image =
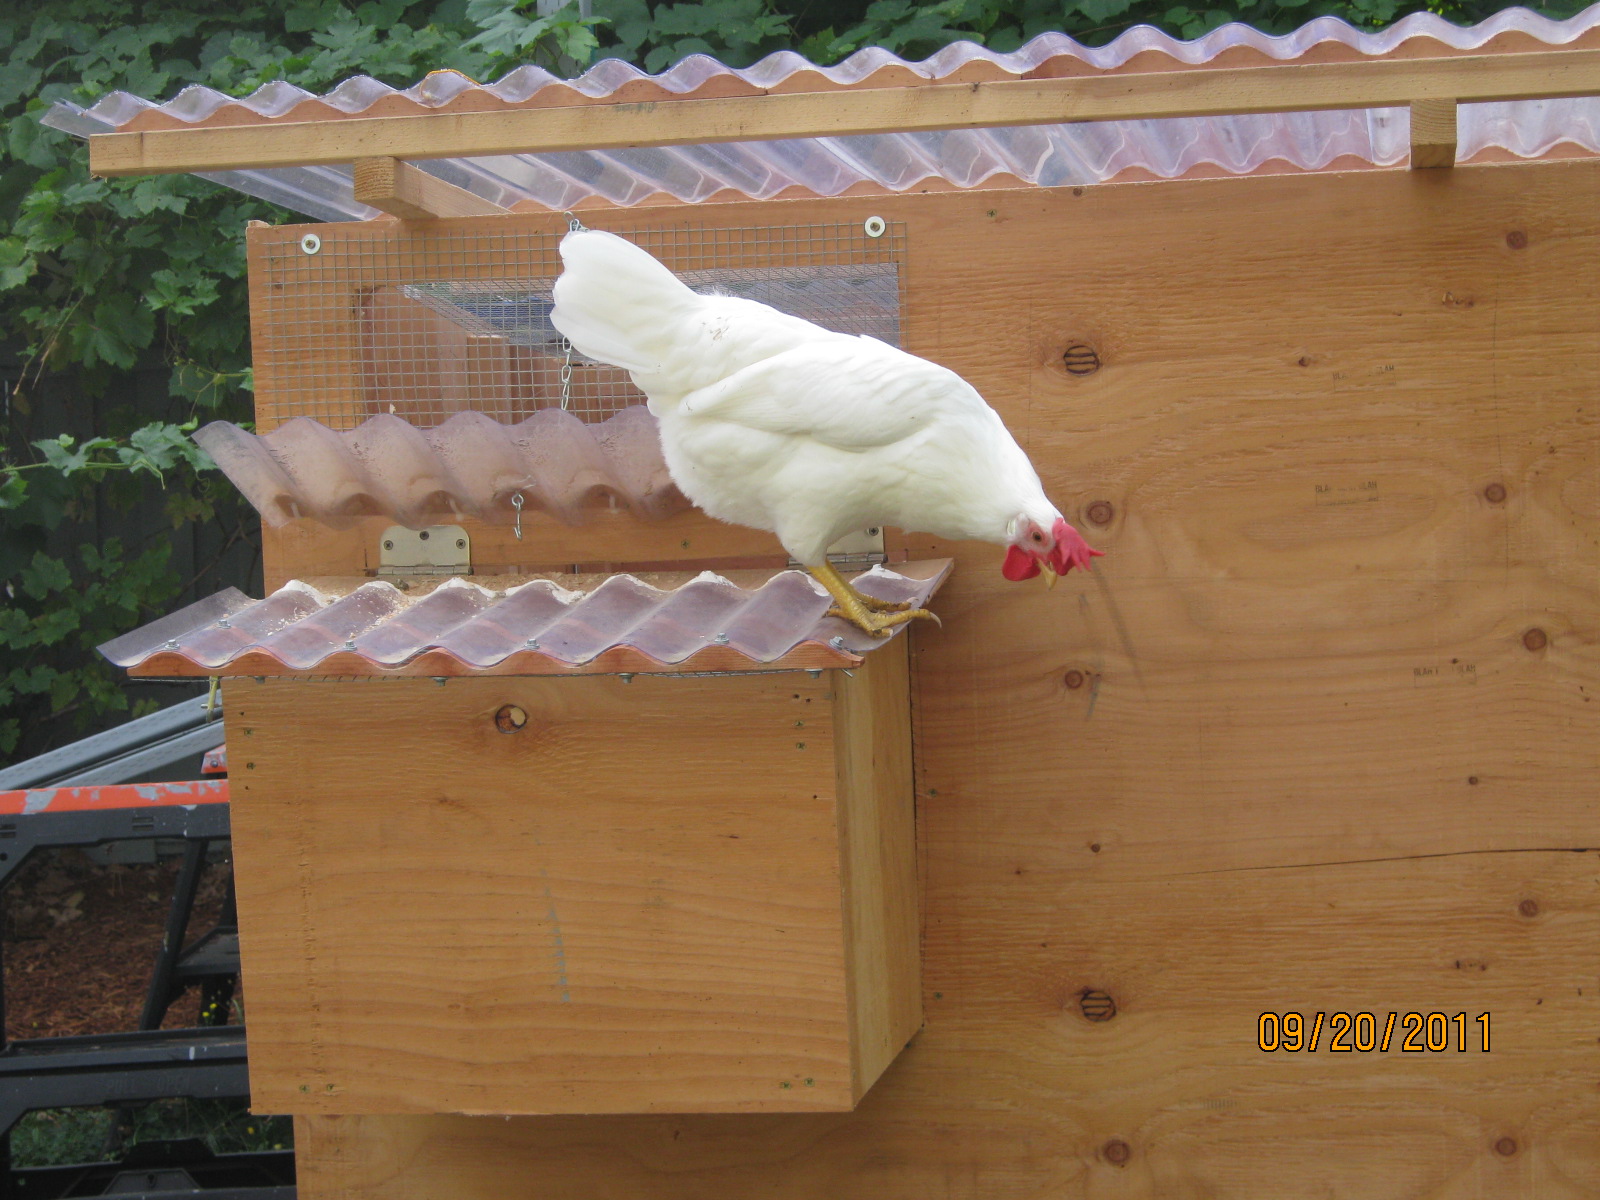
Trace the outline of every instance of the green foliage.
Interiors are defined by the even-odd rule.
[[[199,1138],[215,1154],[259,1152],[292,1148],[292,1123],[289,1117],[252,1115],[243,1101],[171,1099],[133,1107],[119,1136],[115,1130],[117,1114],[108,1108],[47,1109],[25,1115],[12,1131],[12,1156],[15,1167],[30,1168],[103,1161],[114,1139],[123,1153],[140,1142]]]
[[[528,63],[571,74],[610,54],[658,72],[697,52],[739,67],[787,47],[825,65],[874,44],[914,60],[964,38],[1005,52],[1050,29],[1096,45],[1141,22],[1190,39],[1233,19],[1276,34],[1328,13],[1372,29],[1424,8],[1465,24],[1501,7],[1485,0],[1212,0],[1198,8],[1163,0],[596,0],[541,12],[538,0],[299,0],[203,5],[181,0],[61,0],[0,8],[0,328],[0,587],[0,755],[36,751],[75,732],[61,717],[97,718],[126,706],[115,678],[91,651],[96,641],[146,619],[183,590],[167,555],[171,527],[231,522],[235,540],[249,524],[182,434],[199,418],[248,419],[250,383],[243,227],[248,220],[283,221],[293,216],[193,177],[90,179],[80,143],[39,123],[52,101],[89,104],[118,89],[157,100],[196,84],[238,97],[278,80],[318,93],[361,73],[401,88],[440,68],[488,81]],[[98,546],[97,515],[138,506],[166,513],[139,537]],[[1537,9],[1557,18],[1579,11],[1580,0],[1551,0]],[[154,394],[143,383],[154,371],[164,383]]]

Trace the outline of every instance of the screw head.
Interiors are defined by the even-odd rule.
[[[1129,1160],[1131,1156],[1131,1149],[1127,1143],[1120,1139],[1111,1139],[1106,1142],[1102,1148],[1102,1153],[1107,1162],[1118,1167],[1124,1166]]]
[[[829,645],[836,650],[842,650],[845,644],[842,635],[835,635],[829,639]]]
[[[307,255],[314,255],[320,252],[322,241],[318,235],[309,232],[301,238],[299,245],[303,253]]]
[[[494,721],[497,729],[503,733],[516,733],[525,727],[528,721],[528,716],[525,710],[518,706],[509,704],[500,707],[495,714]]]
[[[458,538],[455,544],[457,549],[466,549],[466,542],[464,538]]]
[[[1487,501],[1494,504],[1503,503],[1507,497],[1507,490],[1503,484],[1498,482],[1492,482],[1485,487],[1482,494]]]
[[[1077,669],[1071,669],[1065,673],[1063,681],[1066,687],[1071,690],[1075,690],[1082,687],[1085,678],[1083,672]]]
[[[1522,250],[1528,245],[1528,235],[1522,230],[1514,230],[1507,233],[1505,240],[1506,245],[1513,250]]]
[[[419,540],[428,540],[430,536],[428,530],[424,530],[419,533]]]
[[[1542,629],[1535,627],[1527,630],[1522,636],[1522,643],[1528,651],[1535,652],[1545,649],[1548,644],[1548,636]]]
[[[1086,344],[1077,343],[1070,346],[1063,352],[1062,360],[1066,372],[1075,376],[1087,376],[1099,370],[1102,364],[1100,357],[1094,348]]]
[[[1536,900],[1529,898],[1521,901],[1518,906],[1519,915],[1530,919],[1536,917],[1540,911],[1540,907]]]
[[[1517,1152],[1519,1147],[1515,1139],[1509,1136],[1503,1136],[1494,1143],[1494,1149],[1497,1154],[1506,1157],[1514,1156]]]
[[[887,228],[887,222],[880,216],[871,216],[866,219],[863,226],[864,231],[868,237],[876,239],[883,236]]]
[[[1108,1021],[1115,1017],[1117,1010],[1114,999],[1109,993],[1094,989],[1085,989],[1080,995],[1079,1002],[1080,1012],[1091,1022],[1100,1023]]]
[[[1109,501],[1099,500],[1089,504],[1085,511],[1085,516],[1090,523],[1099,526],[1108,525],[1114,517],[1115,513],[1114,507]]]

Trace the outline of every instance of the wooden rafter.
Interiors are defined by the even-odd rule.
[[[375,157],[357,160],[354,165],[353,194],[357,201],[404,219],[497,215],[506,211],[503,207],[392,157]]]
[[[1420,100],[1499,101],[1600,94],[1600,49],[1557,50],[1522,53],[1100,75],[1072,78],[849,89],[758,96],[344,119],[99,134],[90,138],[92,172],[104,176],[339,164],[380,156],[415,159],[987,127],[1399,106]]]

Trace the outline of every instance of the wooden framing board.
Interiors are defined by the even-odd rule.
[[[1394,106],[1425,98],[1470,102],[1600,94],[1600,49],[1568,49],[1506,54],[1124,73],[1040,80],[1023,79],[621,104],[608,104],[97,134],[90,138],[90,170],[100,176],[336,164],[380,156],[408,159],[455,157],[1026,125]]]
[[[516,1119],[319,1117],[297,1123],[305,1200],[499,1200],[537,1186],[545,1200],[765,1198],[1032,1200],[1037,1197],[1519,1197],[1564,1200],[1600,1192],[1596,950],[1600,934],[1595,787],[1600,731],[1600,162],[1237,179],[761,205],[763,223],[889,217],[909,224],[908,345],[966,375],[998,406],[1063,509],[1108,556],[1052,591],[1002,580],[995,548],[912,539],[914,554],[958,557],[938,605],[945,627],[913,634],[926,1026],[853,1115]],[[1491,1052],[1264,1053],[1256,1047],[1260,1013],[1492,1013]],[[621,232],[672,218],[632,211],[585,218]],[[1103,367],[1080,377],[1061,365],[1072,345],[1093,347]],[[749,207],[696,210],[695,221],[749,224]]]

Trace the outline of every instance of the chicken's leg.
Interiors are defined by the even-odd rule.
[[[902,602],[883,601],[859,592],[825,559],[821,564],[807,568],[835,599],[836,603],[826,614],[840,617],[875,637],[886,637],[894,627],[914,619],[925,618],[941,623],[935,614],[923,608],[911,608]]]

